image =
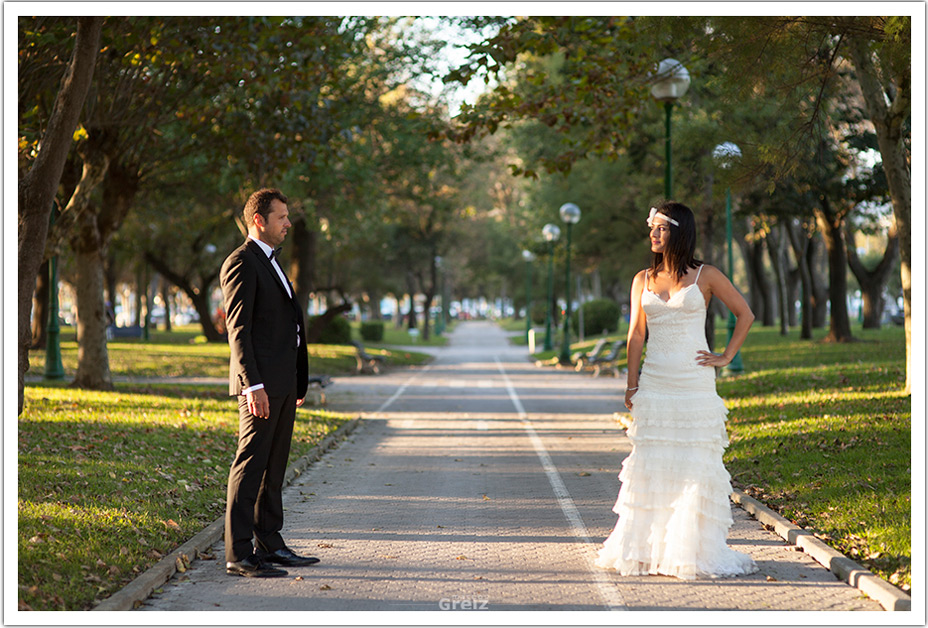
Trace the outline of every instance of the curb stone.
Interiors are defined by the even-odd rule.
[[[120,611],[133,610],[139,606],[150,596],[152,592],[170,579],[177,570],[185,571],[190,562],[208,549],[224,535],[224,515],[222,515],[188,541],[171,552],[146,571],[92,609],[94,611]],[[324,453],[346,437],[360,424],[361,418],[357,417],[340,426],[335,431],[328,435],[308,452],[288,467],[284,480],[284,487],[288,486],[307,468],[322,457]]]
[[[780,536],[789,543],[797,546],[840,579],[880,603],[885,610],[894,611],[911,611],[911,597],[818,539],[812,533],[797,526],[738,489],[733,489],[731,499],[761,523],[771,528]]]

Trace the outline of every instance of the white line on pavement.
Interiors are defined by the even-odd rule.
[[[570,495],[557,469],[546,450],[543,443],[532,425],[513,385],[499,359],[494,358],[510,397],[523,423],[525,429],[539,458],[560,507],[571,526],[574,537],[584,543],[584,554],[588,568],[596,583],[605,605],[611,610],[627,610],[621,595],[604,570],[598,568],[593,564],[595,549],[593,542],[579,512]]]
[[[427,365],[422,370],[417,372],[405,382],[401,385],[399,389],[374,412],[382,412],[392,405],[394,401],[400,397],[416,378],[428,371],[431,367],[431,365]]]

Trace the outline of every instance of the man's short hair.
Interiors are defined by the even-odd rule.
[[[264,188],[255,192],[250,196],[243,209],[245,225],[249,226],[253,223],[255,214],[260,214],[266,222],[270,212],[271,202],[276,199],[285,204],[289,203],[287,197],[279,190],[275,188]]]

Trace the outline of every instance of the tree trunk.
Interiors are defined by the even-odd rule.
[[[824,238],[828,256],[829,276],[830,328],[825,340],[829,342],[848,342],[853,340],[847,306],[847,274],[848,264],[844,234],[844,214],[833,210],[830,202],[827,196],[823,196],[820,203],[814,209],[819,228]]]
[[[144,281],[145,283],[145,269],[144,264],[139,264],[136,270],[135,277],[135,282],[136,286],[135,293],[135,312],[133,324],[137,327],[141,327],[143,323],[143,297],[145,290]]]
[[[164,326],[164,332],[172,332],[171,315],[171,310],[170,287],[168,280],[162,275],[160,284],[162,300],[164,304],[165,319]]]
[[[797,260],[801,286],[800,307],[800,322],[801,326],[800,339],[812,340],[812,324],[813,320],[812,307],[812,295],[813,291],[811,271],[809,265],[807,253],[811,243],[810,239],[797,220],[789,220],[786,225],[786,229]]]
[[[295,291],[297,301],[305,314],[308,310],[310,296],[315,289],[313,277],[314,276],[316,249],[316,231],[309,228],[305,216],[300,216],[293,223],[290,236],[292,244],[292,255],[288,274]]]
[[[21,177],[18,186],[18,327],[18,414],[23,412],[25,374],[29,367],[28,352],[32,337],[30,321],[35,282],[46,246],[50,214],[81,111],[91,83],[104,17],[82,17],[77,19],[77,28],[73,52],[63,76],[46,132],[41,141],[38,155],[27,173]]]
[[[769,256],[774,270],[776,291],[780,325],[780,334],[786,337],[789,333],[789,326],[787,272],[787,262],[784,248],[785,242],[782,236],[782,224],[778,221],[771,229],[765,239]]]
[[[798,266],[789,268],[787,276],[787,293],[788,305],[787,309],[788,317],[788,324],[791,328],[799,326],[796,304],[800,299],[801,285],[801,278]]]
[[[807,252],[807,261],[812,283],[812,328],[817,329],[822,329],[826,326],[828,315],[828,285],[824,270],[821,269],[821,250],[823,237],[816,232],[811,235]]]
[[[368,308],[370,320],[377,321],[383,321],[383,317],[381,309],[381,302],[383,298],[383,293],[376,289],[371,289],[369,292],[369,297],[370,299]]]
[[[892,272],[896,258],[899,252],[899,240],[893,226],[888,235],[887,247],[881,260],[871,272],[862,263],[857,253],[851,228],[848,226],[846,235],[847,239],[847,253],[849,266],[861,287],[863,299],[863,329],[880,329],[882,315],[884,307],[884,291]]]
[[[771,292],[772,288],[765,271],[764,260],[764,245],[762,240],[751,242],[742,240],[742,248],[744,249],[748,272],[751,277],[751,289],[750,299],[752,310],[761,321],[762,326],[774,326],[775,318]]]
[[[407,329],[417,329],[417,315],[415,309],[415,295],[417,291],[416,289],[415,278],[411,272],[407,272],[406,276],[407,284],[407,288],[410,300],[410,305],[407,322]]]
[[[199,317],[202,330],[208,342],[226,342],[226,335],[220,331],[213,322],[213,313],[210,306],[210,297],[211,287],[218,277],[218,269],[209,275],[202,277],[199,286],[194,283],[187,274],[183,275],[171,269],[166,260],[157,255],[152,251],[146,251],[144,256],[145,262],[149,264],[165,279],[184,292],[190,299]],[[143,292],[140,280],[138,295]],[[142,307],[138,307],[139,313]]]
[[[910,155],[906,145],[908,134],[904,125],[910,117],[911,103],[911,63],[904,67],[895,68],[889,63],[885,64],[882,75],[893,84],[885,87],[880,82],[881,74],[875,66],[869,41],[854,37],[850,41],[850,56],[856,71],[870,118],[875,127],[884,170],[892,200],[896,229],[899,240],[906,340],[906,373],[905,392],[912,393],[911,345],[912,330],[911,311],[911,174]],[[888,93],[893,95],[892,102],[887,104]]]
[[[431,324],[432,320],[430,314],[431,309],[434,302],[434,294],[425,293],[424,298],[424,309],[421,336],[422,340],[426,341],[430,338],[431,332]]]
[[[34,350],[46,348],[49,311],[50,285],[50,264],[47,259],[42,264],[36,278],[36,287],[33,301],[32,320],[32,342],[30,348]]]
[[[76,206],[70,215],[74,222],[71,246],[79,258],[77,262],[79,278],[76,285],[79,323],[78,334],[79,349],[77,374],[73,385],[82,388],[110,390],[112,386],[106,343],[107,316],[104,297],[105,287],[105,253],[109,238],[121,225],[130,208],[138,189],[140,179],[137,168],[118,163],[117,158],[106,152],[116,150],[115,138],[106,130],[88,129],[89,138],[82,154],[86,164],[107,164],[102,184],[102,203],[98,205],[86,201]],[[82,290],[94,290],[95,294],[83,294]],[[91,308],[85,313],[81,311],[82,307]],[[89,346],[94,342],[99,346]]]
[[[117,300],[117,282],[118,274],[116,266],[116,257],[113,251],[112,247],[107,247],[106,262],[104,271],[105,273],[105,289],[107,309],[107,324],[115,325],[115,311]]]
[[[77,331],[78,353],[78,365],[76,375],[72,385],[79,388],[98,390],[112,390],[113,386],[109,367],[106,334],[106,324],[104,304],[104,284],[103,259],[100,246],[86,245],[75,249],[76,280],[75,287],[77,298],[78,320]]]

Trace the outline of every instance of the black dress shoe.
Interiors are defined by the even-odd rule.
[[[312,565],[320,562],[318,558],[306,556],[300,556],[296,554],[287,547],[284,547],[273,552],[265,552],[257,549],[256,554],[262,561],[279,564],[286,566],[296,567]]]
[[[288,572],[282,569],[277,568],[267,564],[258,557],[253,555],[239,561],[233,562],[226,562],[227,574],[248,577],[266,578],[286,576]]]

